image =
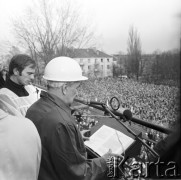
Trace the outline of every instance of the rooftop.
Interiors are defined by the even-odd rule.
[[[112,56],[105,53],[101,51],[89,48],[90,49],[72,49],[70,53],[69,51],[69,56],[73,58],[111,58]]]

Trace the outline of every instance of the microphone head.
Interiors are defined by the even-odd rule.
[[[128,109],[127,109],[123,111],[123,115],[124,115],[126,119],[131,120],[132,118],[132,112]]]

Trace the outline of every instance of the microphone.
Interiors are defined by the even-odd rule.
[[[131,120],[132,118],[132,112],[128,109],[122,108],[117,109],[119,110],[111,110],[111,112],[117,116],[121,117],[122,119],[123,117],[126,118],[127,120]],[[102,107],[96,105],[101,105],[104,103],[91,101],[80,100],[75,98],[74,100],[77,102],[92,106],[92,107],[103,111],[106,110]],[[107,107],[110,108],[110,106]]]
[[[94,101],[89,101],[88,104],[97,105],[103,105],[103,103]]]
[[[132,120],[132,112],[128,109],[123,108],[119,108],[116,112],[115,110],[115,115],[116,113],[119,117],[120,115],[119,114],[123,115],[127,120]]]

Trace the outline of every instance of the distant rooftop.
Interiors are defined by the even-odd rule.
[[[70,53],[69,51],[69,56],[73,58],[111,58],[112,56],[105,53],[101,51],[89,48],[90,49],[72,49]]]

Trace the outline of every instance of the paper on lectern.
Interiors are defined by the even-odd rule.
[[[118,154],[122,154],[135,140],[132,138],[128,136],[123,133],[105,125],[102,125],[89,139],[89,140],[84,142],[87,147],[88,147],[101,156],[108,152],[109,149],[113,150],[112,151],[112,153]]]

